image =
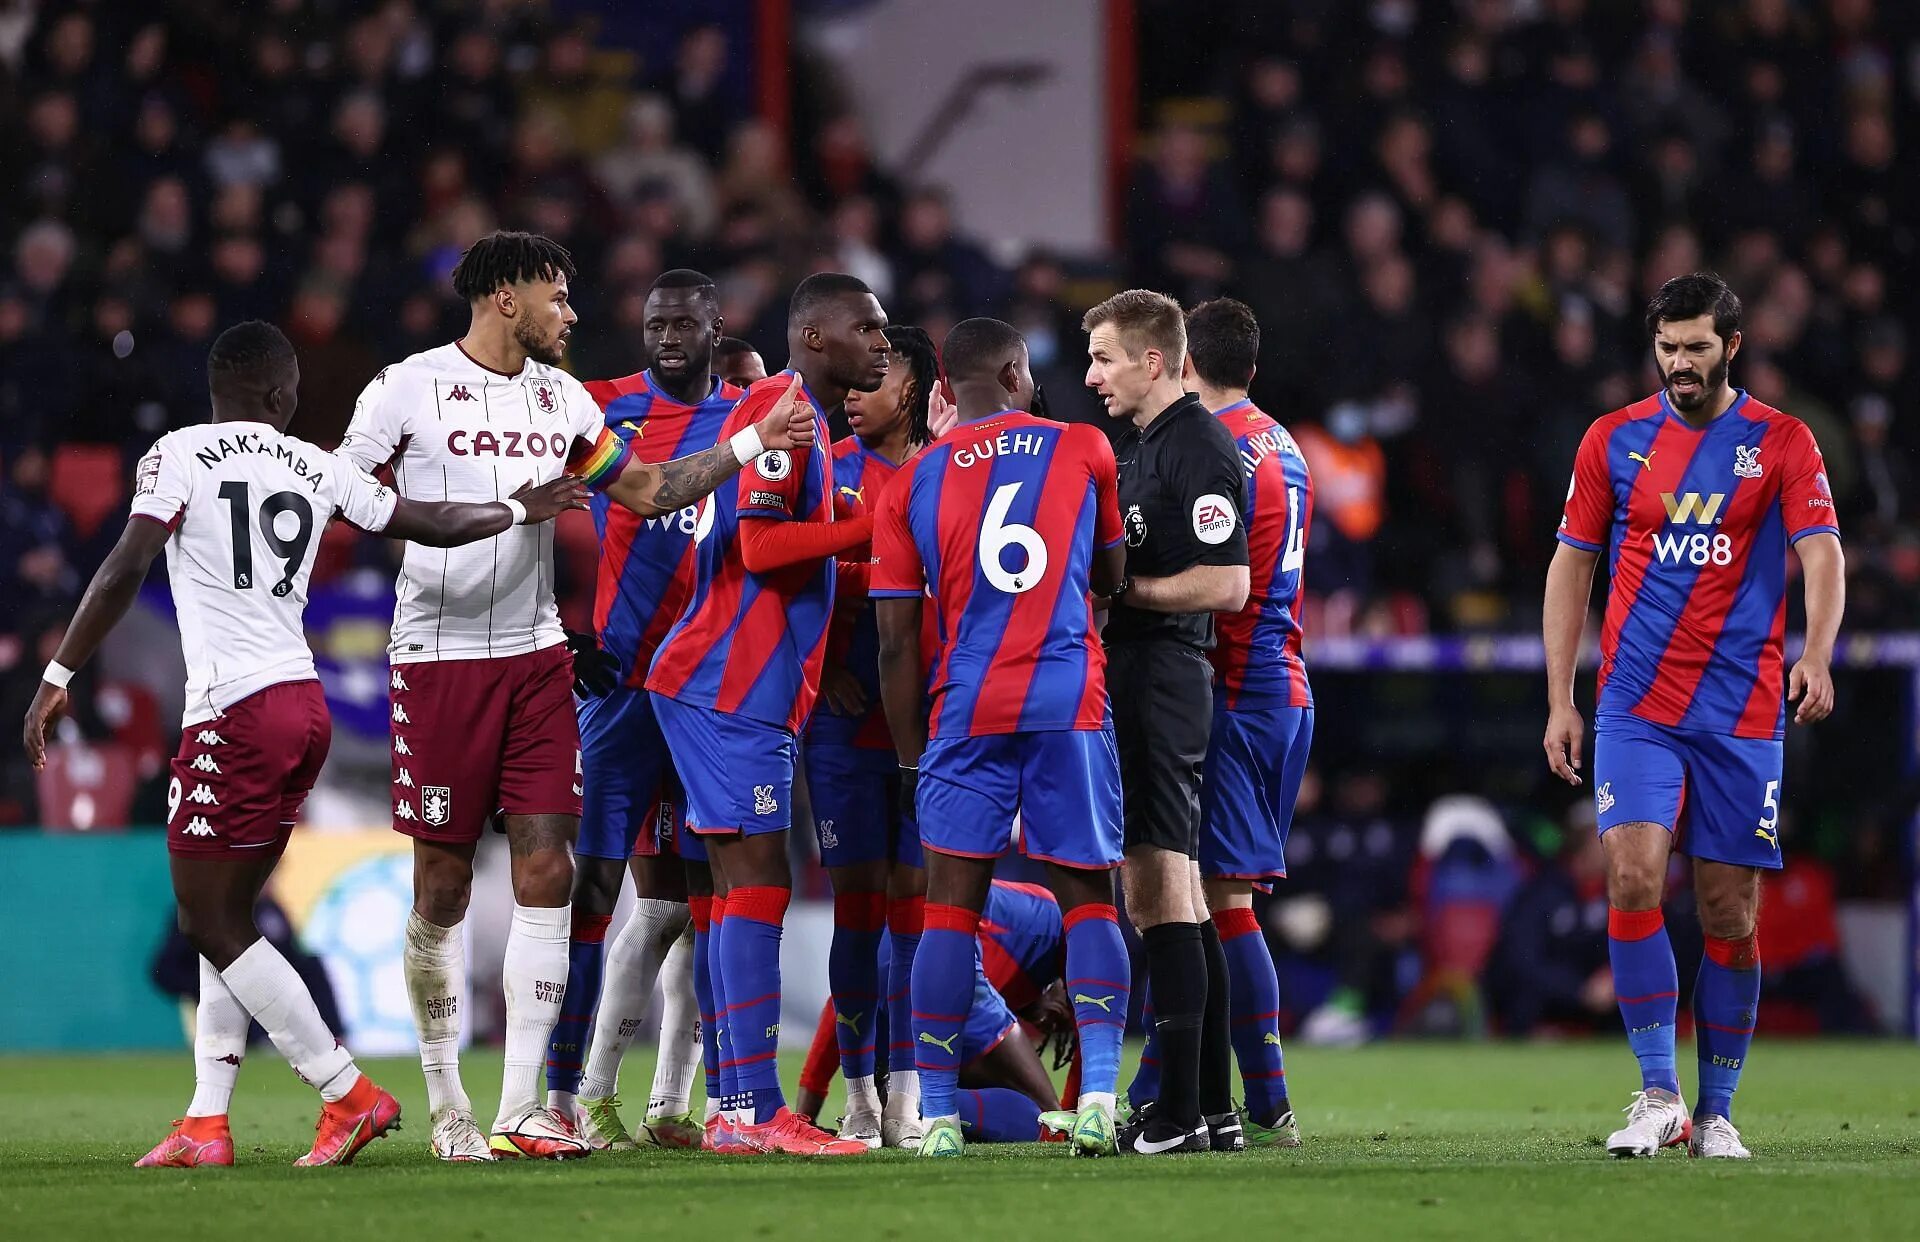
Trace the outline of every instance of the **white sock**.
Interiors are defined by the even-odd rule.
[[[698,1003],[693,986],[693,938],[690,926],[674,940],[660,971],[663,1000],[658,1057],[647,1114],[649,1118],[677,1116],[687,1112],[694,1079],[702,1068],[703,1047]]]
[[[502,1094],[494,1128],[503,1127],[511,1118],[542,1103],[540,1080],[548,1052],[551,1036],[562,1010],[568,973],[571,924],[571,906],[528,907],[515,904],[502,967],[506,1009]]]
[[[1103,1104],[1110,1117],[1117,1112],[1117,1097],[1115,1093],[1109,1092],[1081,1092],[1077,1100],[1077,1108],[1083,1109],[1095,1104]]]
[[[885,1117],[896,1119],[918,1119],[920,1108],[920,1088],[916,1070],[893,1070],[889,1076],[889,1092],[885,1106]]]
[[[864,1113],[878,1116],[883,1111],[875,1075],[866,1075],[849,1078],[846,1082],[846,1110],[849,1117]]]
[[[663,958],[690,921],[688,905],[655,899],[639,899],[608,952],[600,1001],[595,1016],[580,1094],[589,1097],[605,1097],[617,1092],[619,1067],[648,1010]]]
[[[460,1080],[459,1055],[466,977],[463,924],[441,928],[412,911],[407,919],[403,957],[405,979],[414,1019],[431,1114],[435,1119],[448,1109],[471,1111],[471,1104]]]
[[[199,958],[199,990],[194,1041],[195,1091],[185,1115],[192,1117],[209,1117],[227,1114],[252,1020],[245,1006],[235,997],[217,969],[205,957]]]
[[[264,938],[256,941],[220,974],[233,995],[262,1026],[302,1080],[317,1088],[325,1101],[334,1102],[345,1096],[361,1077],[348,1051],[339,1043],[323,1019],[303,981],[288,961]]]

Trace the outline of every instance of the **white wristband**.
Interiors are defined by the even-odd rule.
[[[749,426],[736,433],[730,440],[729,444],[742,468],[748,465],[763,453],[764,446],[756,426]]]
[[[504,505],[508,507],[512,515],[514,525],[524,524],[527,519],[527,511],[524,504],[515,499],[508,498],[501,501]]]
[[[43,673],[42,680],[47,683],[61,689],[66,689],[74,676],[76,671],[60,664],[56,661],[50,661]]]

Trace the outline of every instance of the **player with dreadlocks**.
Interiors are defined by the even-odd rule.
[[[849,1101],[840,1134],[878,1148],[882,1142],[882,1110],[876,1075],[876,1012],[897,991],[901,1011],[889,1029],[906,1045],[908,973],[919,932],[925,882],[917,835],[912,819],[898,812],[897,764],[878,694],[877,633],[867,595],[871,548],[863,544],[840,558],[835,610],[818,706],[805,734],[804,759],[819,847],[835,893],[835,927],[828,968],[832,1010]],[[937,354],[928,333],[914,326],[886,328],[891,363],[885,383],[872,393],[850,392],[844,408],[852,434],[834,445],[833,486],[837,519],[872,513],[889,479],[930,440],[928,418],[939,380]],[[909,1043],[902,1052],[905,1082],[896,1073],[890,1084],[889,1117],[903,1088],[912,1097],[898,1118],[918,1120]],[[879,963],[880,937],[892,927],[890,986],[882,993]],[[893,1141],[918,1133],[910,1124]]]

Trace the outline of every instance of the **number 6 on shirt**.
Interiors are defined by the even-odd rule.
[[[990,501],[980,531],[979,560],[982,571],[990,584],[1003,593],[1022,594],[1034,588],[1044,578],[1049,562],[1048,549],[1037,531],[1029,526],[1004,521],[1022,485],[1019,481],[998,486]],[[1016,546],[1024,553],[1025,563],[1018,572],[1008,572],[1001,555],[1008,546]]]

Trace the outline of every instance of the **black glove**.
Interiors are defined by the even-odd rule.
[[[900,814],[911,819],[916,816],[917,789],[919,775],[918,766],[910,766],[902,764],[898,767],[899,789],[897,808]]]
[[[594,635],[589,632],[577,632],[567,631],[566,644],[571,655],[574,675],[573,688],[575,694],[582,698],[599,698],[612,691],[618,683],[618,662],[612,655],[601,650]]]

